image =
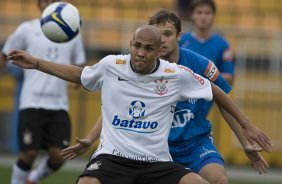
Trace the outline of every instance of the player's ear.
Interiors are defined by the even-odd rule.
[[[180,41],[182,36],[182,32],[179,32],[177,36],[178,43]]]
[[[131,39],[130,44],[130,49],[132,47],[133,41]]]

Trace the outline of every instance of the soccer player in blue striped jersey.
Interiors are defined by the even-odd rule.
[[[201,100],[191,100],[178,102],[175,108],[174,120],[173,121],[169,137],[170,152],[174,161],[182,164],[190,168],[195,172],[199,174],[211,183],[227,183],[227,178],[225,172],[223,159],[214,145],[211,135],[212,126],[207,118],[208,110],[207,106],[208,102]],[[160,56],[164,59],[190,68],[196,73],[208,79],[214,83],[227,93],[229,93],[231,88],[221,74],[213,62],[205,57],[184,48],[179,47],[178,42],[181,36],[181,20],[172,12],[165,10],[161,10],[149,18],[149,24],[155,26],[161,31],[162,37],[162,43],[160,52]],[[234,125],[235,121],[222,109],[220,109],[224,117],[228,122],[244,148],[247,155],[257,170],[261,173],[265,172],[268,166],[265,160],[257,151],[259,150],[248,145],[247,141],[244,137],[242,131],[238,126]]]

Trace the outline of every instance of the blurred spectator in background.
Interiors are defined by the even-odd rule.
[[[192,24],[193,28],[193,31],[189,32],[183,34],[181,39],[179,43],[180,46],[191,50],[196,52],[204,56],[213,61],[225,79],[232,85],[234,78],[234,70],[233,55],[230,48],[229,44],[220,34],[214,33],[212,29],[214,18],[216,11],[216,6],[214,0],[193,0],[190,5],[191,19]]]
[[[70,118],[68,113],[69,107],[67,88],[67,83],[61,79],[33,70],[24,70],[24,79],[22,91],[20,95],[19,110],[20,108],[18,132],[18,137],[20,152],[18,159],[13,166],[11,180],[11,184],[25,184],[26,182],[32,184],[37,183],[42,179],[48,176],[57,170],[63,165],[64,161],[60,155],[60,151],[69,145],[71,130]],[[14,49],[22,49],[29,53],[41,58],[58,63],[65,64],[84,65],[86,58],[81,36],[80,34],[75,38],[67,43],[56,43],[52,42],[45,37],[41,30],[39,18],[33,20],[24,22],[18,26],[15,32],[13,32],[7,40],[2,51],[0,66],[3,68],[7,63],[7,53]],[[34,161],[41,148],[47,149],[48,155],[39,164],[37,168],[30,172]],[[41,12],[50,4],[58,0],[37,0],[38,6]]]
[[[180,19],[187,21],[190,21],[190,12],[191,14],[190,10],[191,0],[178,0],[177,2],[177,6],[178,12]]]

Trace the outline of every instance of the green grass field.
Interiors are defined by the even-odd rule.
[[[41,184],[75,184],[76,182],[77,177],[80,173],[80,171],[70,171],[62,170],[42,181]],[[10,183],[11,169],[12,168],[8,167],[0,166],[0,183],[3,184],[8,184]],[[282,184],[279,182],[267,182],[247,181],[231,180],[230,182],[229,180],[229,184]]]

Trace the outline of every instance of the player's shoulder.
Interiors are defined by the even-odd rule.
[[[213,39],[219,44],[221,44],[225,46],[228,46],[229,44],[228,40],[221,34],[219,33],[214,33],[213,35]]]
[[[179,48],[181,55],[190,56],[194,56],[201,57],[203,56],[199,54],[194,51],[191,50],[186,48],[181,47]]]
[[[176,63],[172,63],[168,61],[163,59],[159,59],[160,63],[160,66],[159,67],[163,70],[166,68],[171,68],[172,69],[176,68],[177,64]]]
[[[188,43],[190,42],[192,37],[191,36],[191,32],[185,32],[187,33],[183,33],[179,42],[179,44],[181,47],[185,47],[190,44]]]
[[[192,37],[192,32],[188,31],[190,32],[186,32],[182,34],[181,38],[185,39],[186,38],[187,39]]]
[[[31,19],[33,20],[28,20],[23,22],[19,24],[18,28],[21,29],[27,30],[30,29],[35,29],[33,28],[39,25],[39,19]]]
[[[184,65],[189,63],[189,65],[195,65],[197,63],[201,63],[205,62],[204,63],[208,62],[209,59],[204,56],[189,49],[183,48],[179,48],[180,52],[180,57],[179,59],[180,63]]]
[[[177,64],[175,63],[171,63],[168,61],[160,59],[160,71],[165,75],[178,75],[184,71],[192,71],[191,69],[186,66]]]

